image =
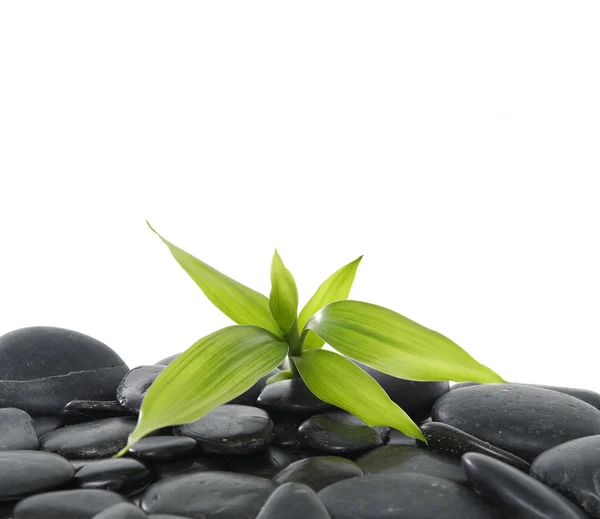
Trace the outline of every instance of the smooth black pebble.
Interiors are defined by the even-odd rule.
[[[35,428],[38,438],[40,438],[45,434],[51,431],[58,429],[61,425],[61,418],[53,416],[44,416],[42,417],[33,417]]]
[[[66,404],[62,413],[62,425],[65,426],[102,419],[118,417],[134,416],[134,413],[129,412],[120,405],[118,401],[101,401],[75,400]]]
[[[162,480],[182,475],[210,471],[224,471],[229,470],[229,466],[224,457],[219,455],[196,453],[179,460],[166,462],[152,462],[156,480]]]
[[[242,455],[244,456],[234,455],[226,456],[225,458],[228,464],[228,469],[234,472],[240,472],[266,478],[272,478],[290,464],[298,460],[298,457],[288,452],[272,447],[267,447],[265,450],[254,454]]]
[[[140,459],[152,462],[158,462],[171,461],[183,458],[195,451],[197,447],[197,443],[195,439],[183,436],[152,436],[144,438],[133,445],[128,451],[130,455]]]
[[[160,365],[146,365],[137,367],[131,370],[121,381],[117,388],[116,393],[117,400],[124,409],[134,413],[138,413],[141,407],[145,395],[154,381],[166,367]]]
[[[322,502],[311,488],[301,483],[290,483],[283,484],[276,489],[267,500],[256,519],[332,519]]]
[[[280,370],[276,368],[265,376],[260,378],[253,386],[243,393],[229,402],[227,404],[234,404],[241,405],[256,406],[258,397],[266,385],[266,381],[272,376],[280,372]]]
[[[257,404],[262,407],[269,410],[310,415],[332,411],[337,409],[335,407],[319,399],[312,392],[300,378],[296,378],[273,383],[266,386],[260,394],[257,400]]]
[[[93,519],[146,519],[147,516],[141,509],[134,505],[129,503],[121,503],[108,508],[96,515]]]
[[[130,496],[134,495],[147,487],[152,481],[152,472],[148,467],[139,461],[129,458],[118,458],[95,461],[85,464],[78,469],[74,477],[74,484],[79,488],[108,490],[125,495]]]
[[[35,424],[30,415],[21,409],[11,408],[4,408],[0,410],[0,451],[23,450],[37,450],[39,446],[37,433],[35,429]]]
[[[338,481],[363,475],[362,469],[355,463],[345,458],[333,456],[315,456],[297,461],[289,465],[276,475],[273,479],[276,483],[281,484],[289,482],[297,482],[305,484],[317,492]]]

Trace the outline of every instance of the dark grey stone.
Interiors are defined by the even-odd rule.
[[[140,459],[155,462],[171,461],[183,458],[190,454],[194,453],[197,447],[197,442],[192,438],[181,436],[152,436],[144,438],[133,445],[128,451],[130,455]]]
[[[76,487],[88,489],[99,489],[108,490],[125,495],[130,496],[134,495],[147,487],[152,481],[152,472],[142,463],[136,460],[129,458],[119,458],[117,459],[107,459],[85,464],[78,469],[74,477],[74,483]]]
[[[32,417],[34,421],[36,432],[39,439],[45,434],[51,431],[58,429],[61,425],[61,418],[54,416],[47,416],[43,417]]]
[[[174,427],[173,431],[175,435],[185,436],[195,439],[205,452],[221,454],[247,454],[262,450],[273,440],[273,424],[268,414],[263,410],[255,407],[227,404],[216,408],[194,422]]]
[[[181,475],[210,471],[225,471],[229,469],[228,465],[224,457],[219,455],[203,454],[198,453],[191,456],[187,456],[181,460],[166,462],[152,462],[156,480],[162,480]]]
[[[530,475],[547,485],[577,504],[592,517],[600,517],[600,434],[570,441],[555,447],[543,453],[535,459],[531,466]]]
[[[122,495],[103,490],[82,490],[78,489],[43,493],[26,498],[18,503],[14,509],[13,519],[93,519],[95,515],[110,507],[128,501]]]
[[[242,455],[232,455],[224,457],[228,464],[229,470],[257,476],[265,478],[272,478],[283,469],[298,459],[298,457],[288,452],[272,447],[267,447],[265,450],[254,454]]]
[[[385,446],[373,450],[361,457],[356,461],[365,474],[380,474],[392,476],[409,472],[414,472],[445,479],[460,484],[467,484],[466,478],[459,461],[432,451],[422,449],[415,446]]]
[[[274,434],[273,445],[280,448],[291,451],[296,451],[303,448],[300,436],[298,430],[300,425],[306,418],[303,414],[285,413],[273,411],[268,411],[274,425]]]
[[[273,383],[266,386],[260,394],[257,400],[258,405],[269,410],[290,413],[295,413],[307,415],[317,414],[337,410],[334,406],[324,402],[315,396],[300,378],[296,378]]]
[[[71,481],[75,472],[70,463],[59,455],[43,452],[27,451],[14,451],[0,452],[0,501],[10,501],[34,494],[59,488]]]
[[[147,513],[165,513],[186,516],[196,519],[254,519],[264,503],[277,485],[269,480],[250,475],[224,472],[202,472],[170,478],[154,484],[145,491],[140,500],[140,507]]]
[[[266,502],[256,518],[259,519],[332,519],[324,505],[313,490],[309,487],[301,483],[294,483],[290,482],[279,486],[271,495]]]
[[[139,413],[143,399],[145,395],[154,381],[166,367],[160,365],[138,366],[131,370],[121,381],[116,391],[116,396],[118,401],[124,409],[134,413]]]
[[[92,519],[145,519],[148,517],[141,509],[134,505],[129,503],[122,503],[110,507],[101,512]]]
[[[380,474],[350,479],[334,484],[321,491],[318,495],[334,519],[442,519],[501,519],[500,514],[491,506],[466,487],[444,479],[422,474],[409,472],[392,476]]]
[[[167,366],[177,358],[181,355],[181,353],[177,353],[160,360],[154,364],[157,365]]]
[[[289,482],[296,482],[305,484],[317,492],[338,481],[363,475],[362,469],[355,463],[345,458],[333,456],[315,456],[297,461],[289,465],[273,478],[275,482],[281,484]]]
[[[385,427],[383,431],[370,427],[357,417],[344,411],[335,411],[329,413],[314,415],[310,417],[300,425],[298,432],[304,444],[308,447],[324,453],[339,455],[340,454],[364,452],[384,445],[390,430]]]
[[[130,416],[135,416],[135,414],[123,408],[118,401],[100,401],[76,400],[66,404],[62,413],[62,425],[65,426],[101,419]]]
[[[126,445],[129,434],[133,431],[137,422],[136,418],[125,417],[127,418],[112,418],[83,423],[58,429],[45,434],[40,440],[40,449],[44,451],[55,452],[69,459],[82,459],[105,458],[115,455]]]
[[[232,404],[254,406],[256,406],[258,397],[266,385],[266,381],[272,376],[279,373],[279,369],[275,368],[275,369],[266,375],[261,378],[249,389],[240,395],[227,403]]]
[[[108,400],[113,398],[118,384],[128,370],[124,362],[114,351],[99,341],[81,333],[61,328],[39,326],[15,330],[0,337],[0,407],[15,407],[23,410],[34,416],[59,416],[65,404],[75,399],[96,400]]]
[[[421,430],[427,441],[427,445],[420,441],[416,442],[418,446],[456,459],[460,461],[462,455],[468,452],[477,452],[493,457],[525,472],[529,471],[529,464],[522,459],[506,451],[492,445],[450,425],[439,422],[432,422],[421,425]]]
[[[554,490],[519,470],[498,460],[480,453],[468,453],[462,456],[462,465],[472,485],[483,497],[487,501],[496,507],[507,517],[514,519],[542,518],[547,519],[587,519],[587,515],[583,511]]]
[[[403,445],[416,446],[417,442],[415,438],[410,437],[399,431],[395,429],[390,429],[390,431],[386,445],[392,446],[395,445]]]
[[[555,391],[524,385],[500,384],[485,384],[455,389],[444,395],[435,403],[432,413],[433,420],[449,424],[491,444],[516,455],[529,462],[544,451],[564,442],[581,437],[600,434],[600,411],[592,406],[574,397]]]
[[[4,408],[0,410],[0,451],[25,450],[38,450],[38,437],[35,428],[35,424],[30,415],[21,409],[13,408]]]

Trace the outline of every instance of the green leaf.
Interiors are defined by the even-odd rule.
[[[324,282],[321,285],[299,314],[298,321],[299,328],[302,329],[311,316],[317,312],[326,305],[335,301],[344,300],[348,298],[362,255],[359,258],[341,268],[334,273]],[[305,337],[303,349],[316,349],[323,346],[324,341],[312,332]]]
[[[288,332],[294,324],[296,320],[298,307],[298,293],[296,283],[292,275],[283,263],[279,254],[276,250],[272,259],[271,272],[271,281],[272,287],[269,300],[269,306],[271,313],[279,325],[280,329],[284,334]]]
[[[339,301],[326,306],[311,318],[305,328],[315,332],[332,347],[343,354],[382,372],[404,379],[424,381],[440,380],[485,382],[505,382],[502,378],[492,370],[478,362],[458,345],[446,337],[415,322],[391,310],[372,304],[356,301]]]
[[[215,332],[199,340],[170,364],[155,380],[146,394],[142,404],[136,428],[129,437],[127,445],[116,457],[124,455],[132,445],[151,432],[164,427],[192,422],[218,406],[224,404],[250,388],[255,382],[278,366],[287,355],[288,345],[280,339],[262,328],[249,325],[234,325]]]
[[[300,357],[292,357],[304,382],[317,397],[324,401],[348,411],[362,420],[369,426],[390,426],[412,437],[425,441],[423,434],[418,427],[406,413],[396,404],[389,397],[380,385],[369,374],[346,358],[336,353],[325,350],[313,350],[304,352]]]
[[[230,278],[171,243],[154,230],[150,224],[146,222],[152,231],[166,244],[174,258],[201,289],[212,303],[220,310],[238,324],[250,324],[262,327],[279,336],[282,335],[277,323],[270,313],[268,299],[263,295]]]
[[[294,375],[291,370],[284,370],[272,376],[267,379],[266,384],[267,385],[277,382],[294,378]]]

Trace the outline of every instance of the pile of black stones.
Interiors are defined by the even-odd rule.
[[[84,334],[60,328],[30,326],[0,336],[0,518],[27,519],[286,519],[365,519],[392,518],[429,519],[548,518],[565,519],[600,518],[600,394],[588,390],[523,384],[459,384],[449,387],[449,382],[415,382],[398,379],[364,367],[420,426],[429,444],[414,440],[386,427],[369,427],[359,419],[316,398],[298,378],[265,385],[266,376],[245,393],[194,422],[158,431],[135,445],[124,458],[112,458],[124,445],[135,424],[144,395],[154,380],[176,356],[131,369],[108,346]]]

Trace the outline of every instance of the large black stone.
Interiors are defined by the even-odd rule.
[[[593,517],[600,517],[600,434],[570,441],[555,447],[543,453],[535,459],[531,466],[530,475],[544,483],[577,504]]]
[[[229,402],[229,404],[236,404],[241,405],[256,406],[258,397],[265,387],[266,385],[266,381],[272,376],[279,373],[279,369],[275,368],[275,369],[266,375],[262,377],[250,388],[240,395]]]
[[[0,452],[0,501],[10,501],[34,494],[59,488],[71,481],[75,471],[69,462],[57,454],[35,451],[10,451],[8,452]]]
[[[332,519],[324,505],[313,490],[309,487],[300,483],[285,483],[280,486],[273,492],[264,505],[256,519]]]
[[[108,508],[117,504],[127,502],[126,498],[118,494],[103,490],[82,490],[78,489],[44,493],[29,497],[19,502],[13,510],[13,519],[92,519],[99,513]]]
[[[579,399],[559,392],[525,385],[499,384],[488,384],[459,388],[444,395],[435,403],[432,413],[433,420],[449,424],[491,444],[514,454],[529,462],[542,452],[567,441],[585,436],[600,434],[600,411]]]
[[[35,428],[35,424],[30,415],[21,409],[11,408],[0,409],[0,451],[21,450],[38,450],[38,437]]]
[[[447,456],[413,446],[386,446],[375,449],[357,459],[356,463],[360,466],[365,474],[376,474],[392,476],[412,472],[424,474],[448,480],[460,484],[466,484],[467,480],[461,467],[460,462]]]
[[[269,410],[290,413],[295,413],[307,415],[311,415],[336,410],[335,407],[317,398],[300,378],[296,378],[273,383],[266,386],[260,394],[257,400],[257,404]]]
[[[142,404],[145,395],[154,381],[166,367],[161,365],[138,366],[126,374],[119,384],[116,391],[116,396],[118,401],[124,409],[134,413],[138,413]]]
[[[155,483],[147,489],[140,499],[140,507],[147,513],[168,513],[198,519],[254,519],[264,503],[277,485],[269,480],[250,475],[224,472],[201,472],[171,478]]]
[[[191,454],[196,450],[197,442],[192,438],[181,436],[150,436],[142,439],[135,443],[129,450],[129,454],[142,460],[146,460],[152,462],[157,462],[171,461],[183,458]]]
[[[136,460],[128,458],[120,458],[118,459],[109,459],[94,461],[85,464],[78,469],[74,477],[74,485],[79,488],[108,490],[129,496],[134,495],[147,487],[152,482],[152,472],[142,463]]]
[[[185,436],[195,439],[205,452],[221,454],[247,454],[262,450],[273,440],[273,424],[268,414],[263,410],[255,407],[227,404],[216,408],[194,422],[174,427],[173,432],[177,435]]]
[[[152,462],[156,480],[162,480],[182,475],[210,471],[225,471],[229,469],[228,464],[223,456],[217,455],[205,454],[197,453],[199,454],[189,455],[180,460],[164,462]]]
[[[66,404],[62,413],[62,425],[71,425],[101,419],[128,416],[134,416],[134,413],[129,412],[120,405],[118,401],[101,401],[75,400]]]
[[[315,491],[318,491],[332,484],[342,480],[363,475],[363,472],[357,464],[345,458],[333,456],[315,456],[297,461],[289,465],[272,479],[279,484],[290,482],[296,482],[305,484]]]
[[[125,417],[127,418],[112,418],[83,423],[58,429],[45,434],[40,440],[40,450],[57,453],[69,459],[84,459],[105,458],[115,455],[126,445],[129,434],[134,430],[137,422],[136,418]]]
[[[59,416],[65,404],[73,400],[109,400],[114,398],[116,388],[128,369],[124,362],[114,351],[99,341],[81,333],[61,328],[39,326],[19,329],[8,333],[0,337],[0,407],[15,407],[23,410],[34,416]]]
[[[147,515],[135,505],[128,503],[122,503],[110,507],[101,512],[92,519],[146,519]]]
[[[587,519],[588,517],[583,511],[554,490],[519,470],[498,460],[480,453],[466,453],[462,459],[462,465],[472,485],[483,497],[487,501],[498,508],[507,518],[516,519],[542,518],[547,519]]]
[[[392,476],[380,474],[350,479],[334,484],[318,493],[333,519],[453,519],[500,519],[500,514],[491,506],[466,487],[444,479],[422,474],[409,472]]]

